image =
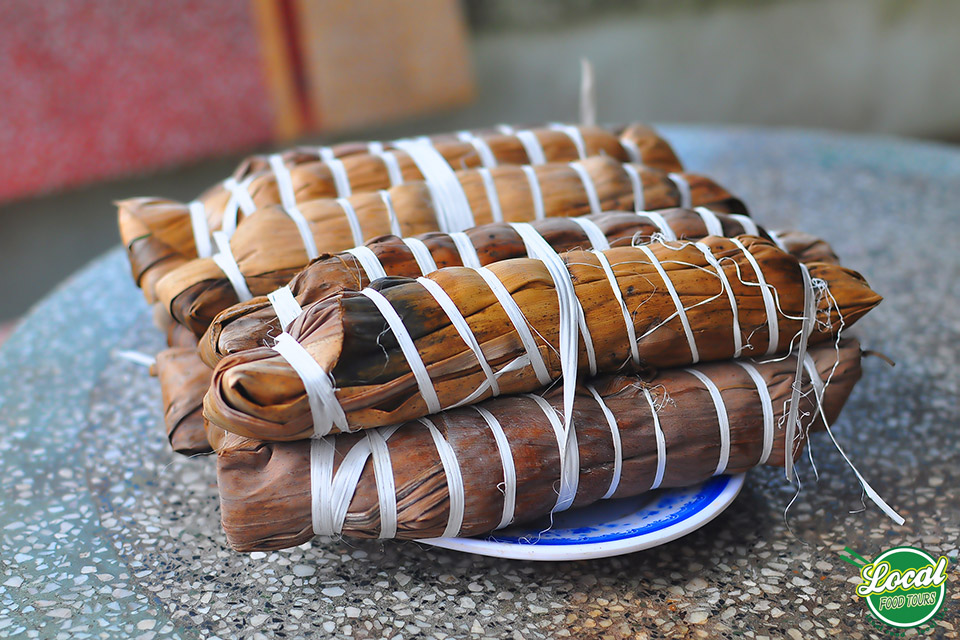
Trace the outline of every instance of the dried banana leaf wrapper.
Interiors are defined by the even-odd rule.
[[[711,228],[718,235],[733,237],[747,233],[766,233],[745,216],[716,213],[707,210],[667,209],[655,218],[643,213],[615,212],[586,216],[580,219],[557,218],[535,221],[531,224],[555,251],[562,252],[580,248],[607,248],[648,242],[655,233],[668,234],[673,238],[697,240],[710,234]],[[385,236],[366,243],[387,276],[419,277],[437,268],[469,265],[474,252],[480,265],[527,256],[527,248],[519,232],[505,222],[471,228],[466,232],[472,248],[466,257],[449,234],[429,233],[418,237],[429,252],[433,263],[424,269],[410,245],[395,236]],[[199,342],[201,358],[212,368],[225,355],[265,345],[267,339],[280,333],[280,323],[267,297],[261,296],[228,308],[217,315]],[[371,277],[355,254],[346,252],[315,260],[288,283],[291,291],[301,307],[342,291],[358,291],[370,284]],[[588,233],[585,221],[593,224],[606,246],[596,246]],[[216,295],[219,290],[207,290],[209,294]],[[792,234],[784,233],[789,242]]]
[[[434,146],[467,143],[474,149],[451,155],[459,165],[457,158],[469,157],[470,166],[483,166],[483,158],[477,147],[488,146],[497,163],[532,164],[530,149],[536,154],[536,147],[540,146],[548,162],[554,154],[564,153],[571,158],[605,154],[669,171],[681,171],[683,167],[670,144],[651,127],[640,123],[597,126],[554,123],[547,125],[501,126],[450,133],[443,133],[417,138],[431,142]],[[329,158],[345,159],[358,155],[378,155],[382,152],[397,150],[395,141],[352,141],[325,147],[300,146],[279,153],[284,165],[291,168]],[[238,182],[260,173],[270,171],[270,156],[257,153],[241,162],[231,176]],[[200,197],[201,201],[216,194],[224,205],[229,198],[221,183],[210,188]],[[522,131],[530,131],[536,140],[531,140],[526,133],[526,145],[516,135]],[[471,141],[477,138],[483,140],[478,145]]]
[[[337,294],[306,307],[287,329],[292,347],[299,345],[319,368],[336,399],[311,406],[301,375],[273,348],[257,348],[221,359],[204,402],[204,418],[217,426],[240,435],[269,440],[290,440],[331,432],[396,424],[463,403],[472,403],[491,395],[492,377],[501,394],[526,393],[542,388],[561,376],[560,323],[576,313],[574,306],[561,310],[556,282],[545,261],[515,258],[479,270],[457,267],[439,270],[420,280],[395,277],[380,278],[362,292]],[[803,328],[811,345],[832,338],[842,326],[850,326],[882,300],[859,274],[835,265],[815,263],[805,266],[767,240],[751,236],[729,239],[710,236],[698,243],[661,243],[596,252],[572,251],[561,255],[589,334],[578,340],[576,364],[581,372],[643,371],[767,353],[787,352]],[[447,296],[477,344],[469,344],[424,281]],[[815,294],[805,277],[805,269],[821,294]],[[401,347],[400,337],[410,338],[409,348]],[[611,265],[605,271],[600,256]]]
[[[282,331],[274,309],[266,296],[233,306],[219,315],[201,341],[199,353],[204,362],[211,367],[225,355],[269,344]],[[370,283],[370,278],[353,253],[345,253],[315,261],[290,282],[291,291],[300,305],[306,305],[338,292],[361,289]],[[739,236],[750,221],[741,217],[720,213],[675,209],[662,212],[662,219],[674,236],[687,239],[697,239],[706,235],[712,219],[721,225],[725,236]],[[501,224],[475,228],[467,231],[481,263],[488,264],[500,260],[526,256],[526,248],[516,230]],[[650,240],[651,234],[664,231],[645,214],[611,213],[584,217],[598,226],[612,246]],[[413,277],[420,274],[420,268],[409,247],[396,237],[389,236],[367,243],[387,274]],[[191,442],[203,438],[202,399],[212,378],[212,369],[205,368],[205,387],[191,386],[182,390],[164,389],[164,393],[188,403],[192,408],[187,417],[177,423],[181,441]],[[572,219],[549,219],[532,224],[556,251],[564,251],[591,244],[583,227]],[[826,243],[801,233],[788,231],[779,233],[779,240],[789,252],[798,251],[808,258],[800,262],[818,261],[822,258],[836,258]],[[421,237],[439,268],[462,264],[462,257],[448,234],[435,233]],[[192,447],[187,451],[180,451],[177,442],[171,439],[172,450],[190,455],[197,451]]]
[[[332,198],[390,188],[403,182],[423,180],[423,174],[408,153],[387,143],[386,150],[371,154],[366,143],[344,146],[341,158],[319,160],[317,151],[294,150],[279,156],[281,165],[272,167],[265,158],[253,160],[234,173],[228,190],[225,182],[213,187],[197,200],[205,226],[210,232],[225,228],[225,218],[232,218],[231,227],[240,218],[256,209],[285,202],[277,176],[284,180],[290,202],[304,202],[321,198]],[[668,171],[680,171],[681,167],[669,145],[648,128],[636,125],[626,128],[619,137],[596,127],[574,127],[569,131],[545,128],[527,131],[525,136],[494,134],[462,140],[447,136],[437,140],[434,145],[442,157],[454,168],[467,168],[491,165],[571,161],[601,154],[620,161],[634,160],[650,167]],[[135,281],[142,287],[149,301],[153,301],[155,283],[165,274],[184,262],[198,256],[196,237],[189,204],[158,198],[130,198],[118,203],[118,220],[122,242],[127,249]]]
[[[164,412],[164,423],[169,443],[174,451],[186,455],[210,452],[210,447],[203,427],[202,410],[202,399],[209,386],[211,378],[211,370],[201,362],[194,347],[173,347],[161,351],[156,358],[155,369],[160,382]]]
[[[429,417],[429,423],[410,422],[399,427],[328,436],[320,441],[264,442],[217,431],[218,473],[222,522],[229,544],[238,551],[279,549],[302,544],[331,525],[313,512],[314,491],[320,503],[326,496],[311,481],[311,469],[326,446],[334,448],[333,477],[344,467],[351,449],[372,446],[375,453],[359,459],[363,467],[355,484],[349,482],[341,512],[331,503],[333,533],[348,537],[418,539],[452,535],[471,536],[487,534],[507,522],[522,523],[542,517],[555,508],[564,478],[561,447],[554,424],[563,403],[557,390],[539,400],[529,396],[496,397],[473,407],[451,410]],[[584,506],[606,497],[628,497],[656,488],[690,486],[718,473],[741,473],[761,464],[783,466],[785,457],[784,409],[793,387],[796,358],[758,364],[727,362],[692,367],[702,378],[685,369],[664,370],[654,377],[606,376],[578,388],[574,407],[577,459],[576,474],[574,507]],[[843,340],[838,349],[828,344],[808,351],[809,370],[830,383],[818,394],[827,420],[834,421],[860,376],[860,350],[855,340]],[[802,410],[812,416],[791,448],[798,457],[808,433],[825,427],[815,407],[817,395],[809,373],[803,380]],[[441,459],[440,448],[449,448],[453,458]],[[383,449],[370,441],[387,436]],[[721,402],[715,400],[707,383],[714,385]],[[506,446],[498,445],[496,426]],[[391,475],[392,491],[383,469]],[[373,455],[383,465],[377,471]]]
[[[643,209],[657,210],[682,206],[707,206],[714,210],[743,214],[746,210],[742,202],[711,180],[691,174],[671,174],[638,168],[633,180],[626,165],[607,158],[592,158],[580,163],[581,173],[568,164],[546,164],[529,169],[509,165],[491,170],[489,184],[478,171],[463,171],[456,173],[472,215],[472,222],[459,229],[500,221],[524,222],[553,217],[574,217],[606,211],[635,210],[640,203]],[[375,237],[391,234],[408,237],[445,229],[440,211],[425,182],[401,185],[388,190],[389,200],[380,193],[355,195],[344,201],[326,199],[307,202],[299,207],[308,224],[311,238],[319,254],[344,251]],[[253,296],[267,294],[285,283],[311,261],[301,229],[279,206],[260,210],[245,220],[228,243],[244,286]],[[216,314],[243,299],[237,284],[229,279],[219,262],[209,258],[192,260],[169,272],[157,285],[158,298],[176,320],[201,335]]]

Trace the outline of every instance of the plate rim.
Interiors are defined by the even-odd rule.
[[[423,539],[417,541],[438,548],[485,556],[518,560],[543,561],[564,561],[597,559],[618,556],[655,547],[673,541],[706,525],[732,504],[744,485],[746,472],[727,476],[727,483],[716,497],[688,518],[653,532],[622,539],[595,543],[584,543],[557,545],[518,544],[510,542],[494,541],[484,538],[458,538],[454,537]]]

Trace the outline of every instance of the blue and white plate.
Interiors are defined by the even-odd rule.
[[[548,518],[519,527],[509,527],[485,538],[439,538],[420,541],[426,544],[448,549],[489,556],[524,560],[547,561],[581,560],[607,557],[629,553],[661,545],[692,532],[708,523],[730,505],[743,486],[745,474],[716,476],[696,486],[655,491],[630,498],[603,500],[590,506],[554,514],[552,526]]]

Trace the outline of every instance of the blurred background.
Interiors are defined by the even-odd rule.
[[[380,139],[493,124],[577,120],[581,56],[593,61],[599,120],[807,127],[920,137],[947,142],[960,140],[960,3],[950,0],[374,0],[71,0],[43,3],[30,0],[4,0],[0,12],[0,337],[29,306],[83,264],[118,243],[112,200],[138,195],[159,195],[187,201],[228,174],[245,154],[301,143],[318,144],[353,138]]]

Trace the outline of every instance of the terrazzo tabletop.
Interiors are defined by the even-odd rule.
[[[73,276],[33,310],[0,352],[0,637],[86,638],[331,637],[382,638],[649,638],[881,638],[854,592],[858,572],[836,554],[847,545],[868,558],[896,545],[912,545],[951,558],[946,606],[929,637],[958,638],[960,605],[957,559],[960,542],[960,388],[960,149],[932,144],[808,131],[662,127],[691,171],[709,173],[746,200],[758,221],[773,229],[791,226],[828,238],[846,265],[862,272],[886,301],[855,327],[865,346],[897,361],[893,369],[880,358],[866,358],[863,378],[834,429],[837,437],[875,489],[907,519],[898,527],[871,505],[864,509],[857,480],[824,435],[813,440],[819,483],[807,461],[799,466],[804,488],[784,516],[794,492],[775,468],[752,471],[741,494],[723,514],[695,533],[655,549],[604,560],[538,564],[470,556],[411,543],[316,541],[285,552],[238,554],[227,548],[219,523],[214,459],[182,459],[169,452],[163,435],[159,386],[142,367],[113,355],[118,348],[157,352],[163,344],[118,249]]]

